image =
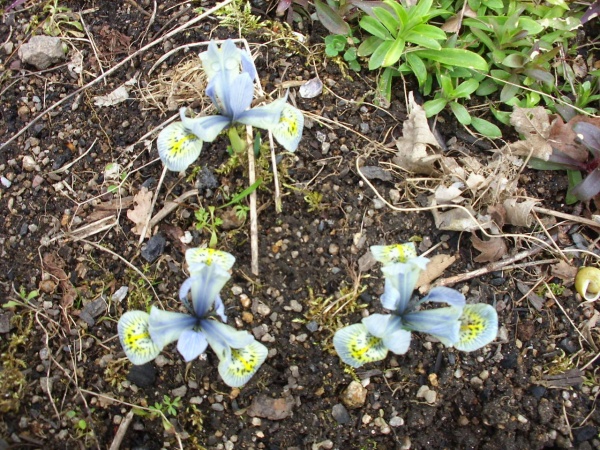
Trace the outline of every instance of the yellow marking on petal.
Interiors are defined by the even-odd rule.
[[[246,384],[249,380],[256,372],[265,360],[268,352],[267,348],[259,342],[255,341],[245,347],[240,349],[231,348],[229,357],[222,359],[219,365],[219,372],[225,383],[232,387],[238,387]]]
[[[380,361],[386,357],[388,349],[383,342],[383,340],[374,336],[369,333],[363,324],[355,324],[338,330],[334,336],[334,346],[338,354],[343,361],[353,367],[358,367],[370,362]]]
[[[182,122],[174,122],[161,131],[157,139],[157,145],[159,156],[167,168],[174,171],[183,171],[198,158],[201,152],[203,141],[184,126]]]
[[[493,341],[497,334],[498,322],[496,310],[491,305],[481,304],[475,304],[473,305],[466,305],[459,320],[461,323],[458,342],[454,346],[461,351],[472,351],[482,347]]]
[[[404,263],[410,259],[415,258],[417,255],[415,244],[411,242],[401,244],[396,244],[384,246],[372,246],[371,251],[375,259],[385,265],[396,263]]]
[[[235,261],[235,257],[229,253],[211,248],[195,248],[186,251],[186,260],[189,265],[202,263],[209,266],[214,263],[225,270],[230,270]]]
[[[122,316],[118,324],[118,331],[121,344],[128,358],[135,364],[143,364],[154,359],[160,353],[161,349],[152,341],[148,327],[148,321],[149,315],[141,311],[130,311]]]

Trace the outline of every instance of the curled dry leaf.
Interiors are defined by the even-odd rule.
[[[62,291],[61,305],[64,309],[65,313],[70,308],[77,297],[77,293],[69,278],[63,268],[65,267],[65,262],[59,257],[50,253],[46,253],[43,257],[43,266],[44,270],[57,279],[59,286]]]
[[[441,156],[430,151],[429,147],[436,148],[440,148],[437,140],[431,131],[423,107],[415,102],[412,92],[409,93],[408,118],[403,124],[403,136],[396,141],[397,151],[396,155],[393,159],[393,162],[408,172],[430,175],[436,172],[434,165],[435,161],[441,158]]]
[[[550,266],[550,271],[552,276],[559,278],[566,284],[568,285],[573,283],[578,270],[576,267],[561,259],[560,261]]]
[[[523,136],[523,140],[508,145],[504,149],[508,148],[515,154],[523,156],[530,156],[547,162],[553,152],[552,147],[548,141],[551,127],[549,115],[547,111],[542,107],[526,108],[515,107],[511,116],[510,122],[515,128],[517,132]]]
[[[127,217],[136,224],[131,231],[137,235],[141,235],[151,213],[152,193],[146,187],[142,187],[140,191],[134,196],[135,207],[127,211]],[[148,230],[146,237],[150,237],[150,230]]]
[[[428,291],[432,282],[441,276],[445,270],[455,262],[457,258],[455,256],[444,254],[438,254],[431,257],[424,271],[422,271],[417,282],[416,287],[422,294]]]
[[[499,237],[495,237],[485,240],[480,239],[474,234],[472,234],[471,241],[474,248],[481,252],[478,256],[474,258],[474,262],[494,262],[500,260],[507,252],[507,247],[503,238]]]
[[[530,227],[532,223],[533,219],[532,211],[534,207],[539,201],[534,199],[524,201],[519,203],[516,198],[510,198],[505,200],[503,204],[506,212],[506,222],[512,225],[519,226]]]

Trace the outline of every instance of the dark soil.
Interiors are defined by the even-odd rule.
[[[11,182],[0,191],[5,224],[1,231],[0,277],[4,304],[39,289],[39,296],[0,312],[0,350],[3,366],[0,372],[0,448],[109,449],[130,410],[182,397],[166,428],[157,414],[137,413],[126,429],[120,449],[202,448],[219,449],[484,449],[599,448],[596,367],[595,322],[582,330],[595,311],[593,304],[583,307],[573,289],[567,289],[555,300],[543,297],[538,310],[523,296],[540,278],[562,284],[550,275],[548,263],[490,273],[455,285],[470,301],[493,303],[499,312],[501,333],[495,343],[467,355],[415,334],[409,352],[350,372],[332,351],[331,336],[340,325],[358,322],[364,311],[379,312],[383,282],[378,265],[360,274],[359,261],[371,245],[398,243],[421,237],[420,253],[441,242],[434,252],[456,255],[459,260],[443,274],[448,277],[484,266],[472,260],[477,254],[466,234],[436,230],[431,213],[399,213],[382,206],[355,170],[358,156],[362,164],[387,168],[392,155],[371,143],[393,144],[406,117],[402,82],[395,84],[395,97],[388,112],[352,100],[371,101],[376,82],[368,72],[345,76],[337,63],[318,55],[324,31],[305,22],[306,48],[292,40],[269,43],[274,31],[285,33],[279,23],[244,37],[251,43],[265,92],[273,92],[282,80],[307,80],[317,73],[332,92],[309,100],[292,93],[298,107],[310,114],[298,152],[281,157],[282,213],[275,212],[268,154],[259,158],[259,175],[266,179],[258,192],[260,276],[250,273],[249,223],[235,224],[218,234],[218,247],[236,256],[232,278],[222,293],[232,325],[249,330],[270,349],[268,360],[243,389],[229,389],[218,376],[215,354],[186,365],[172,345],[153,363],[134,368],[126,359],[116,336],[117,319],[128,309],[143,309],[159,300],[165,308],[177,308],[177,290],[185,278],[184,249],[208,243],[209,233],[195,229],[194,212],[201,206],[226,204],[226,195],[248,187],[244,164],[220,171],[229,160],[224,138],[205,148],[198,162],[203,169],[190,179],[166,174],[154,211],[190,189],[200,189],[150,231],[165,238],[166,246],[156,261],[146,261],[126,213],[142,185],[154,192],[163,169],[153,144],[138,141],[175,112],[161,111],[133,88],[128,101],[109,107],[97,107],[92,100],[136,77],[142,88],[190,56],[177,51],[148,76],[149,69],[168,49],[213,38],[238,37],[235,30],[220,28],[212,17],[137,56],[110,76],[62,104],[0,150],[0,174]],[[39,5],[13,14],[1,28],[0,142],[6,142],[43,110],[81,87],[105,71],[147,43],[196,16],[173,1],[160,2],[151,27],[152,2],[138,2],[148,16],[129,3],[97,1],[68,5],[75,11],[94,8],[83,16],[97,50],[86,40],[67,39],[70,59],[77,48],[84,53],[83,72],[74,76],[65,63],[43,71],[21,66],[16,51],[29,38],[24,29],[42,9]],[[525,188],[548,208],[573,212],[562,204],[567,180],[561,172],[524,172]],[[559,223],[559,246],[572,246],[574,235],[588,243],[596,236],[588,229]],[[355,378],[367,389],[366,401],[355,409],[343,405],[341,395]],[[117,162],[128,175],[116,193],[110,189],[117,181],[105,179],[106,165]],[[103,218],[116,218],[114,225],[87,235],[74,231]],[[405,186],[400,178],[391,181],[371,180],[377,189],[385,194]],[[449,121],[438,132],[444,143],[456,136],[457,127]],[[460,143],[472,156],[486,158],[487,152],[459,138]],[[425,385],[437,395],[432,403],[417,394]],[[511,255],[525,248],[522,240],[511,241]],[[129,289],[124,301],[112,297],[123,285]],[[179,237],[191,231],[192,241],[184,245]]]

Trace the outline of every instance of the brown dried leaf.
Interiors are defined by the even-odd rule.
[[[507,252],[507,248],[503,238],[499,237],[495,237],[485,241],[480,239],[474,234],[472,234],[471,239],[473,247],[482,253],[473,259],[477,262],[492,262],[500,260]]]
[[[127,217],[136,224],[131,231],[137,235],[141,235],[151,213],[152,192],[148,191],[147,187],[142,187],[140,191],[135,195],[134,199],[135,207],[127,211]],[[146,238],[150,236],[150,230],[148,230]]]
[[[65,311],[70,308],[77,297],[77,293],[70,281],[69,278],[64,270],[65,264],[61,258],[50,253],[46,253],[43,257],[43,266],[45,270],[58,280],[62,292],[61,305]]]
[[[440,148],[437,140],[430,130],[424,109],[414,101],[413,93],[409,93],[408,118],[403,124],[403,137],[397,139],[396,144],[398,150],[395,157],[393,158],[393,162],[402,168],[410,172],[428,175],[436,172],[434,164],[441,156],[428,151],[428,146],[435,148]]]
[[[566,284],[569,283],[573,283],[578,270],[578,269],[564,260],[560,260],[560,261],[550,266],[550,271],[552,276],[559,278]]]
[[[456,261],[456,257],[445,254],[438,254],[431,257],[424,271],[422,271],[417,282],[416,287],[421,291],[427,291],[431,283],[443,274],[444,271]]]
[[[491,218],[493,222],[497,225],[499,229],[503,228],[506,222],[506,210],[503,205],[499,204],[488,207],[487,211]]]
[[[526,156],[531,154],[531,156],[542,160],[547,161],[552,153],[552,147],[548,141],[550,134],[550,121],[548,112],[543,107],[525,108],[515,107],[510,119],[510,123],[515,127],[516,131],[523,136],[523,140],[508,145],[514,154]]]

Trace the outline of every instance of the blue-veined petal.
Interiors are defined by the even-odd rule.
[[[226,323],[227,321],[227,317],[225,314],[225,306],[219,294],[218,294],[215,299],[214,304],[215,313],[220,317],[222,321]]]
[[[149,320],[149,332],[152,339],[158,347],[163,348],[170,343],[178,340],[181,334],[184,330],[191,329],[198,323],[197,319],[190,315],[177,312],[171,312],[162,310],[152,305]]]
[[[245,347],[254,341],[254,337],[248,332],[244,330],[238,330],[226,324],[213,320],[203,320],[201,323],[201,327],[209,343],[217,355],[221,358],[227,353],[226,349],[220,348],[223,347],[234,348],[239,349]],[[215,346],[213,346],[213,341],[215,342]]]
[[[191,301],[195,316],[199,318],[205,317],[213,305],[221,289],[230,278],[230,274],[217,265],[213,264],[211,265],[199,265],[199,269],[194,271],[190,277],[184,282],[180,288],[179,295],[180,298],[185,304],[188,293],[191,292]]]
[[[267,348],[262,344],[254,340],[248,345],[242,348],[234,349],[230,350],[229,357],[221,359],[218,368],[218,370],[224,382],[231,387],[240,387],[246,384],[257,371],[266,359],[268,352]]]
[[[461,325],[459,319],[464,308],[450,307],[445,308],[438,308],[407,313],[402,316],[402,321],[405,329],[429,334],[435,337],[446,346],[452,346],[459,340],[459,336]]]
[[[118,331],[119,339],[127,357],[133,364],[138,365],[144,364],[156,358],[162,349],[151,338],[148,328],[149,314],[142,311],[129,311],[122,315],[118,322]]]
[[[405,354],[408,350],[410,346],[411,336],[411,332],[401,329],[389,334],[386,334],[383,338],[383,344],[391,351],[396,354],[400,355]]]
[[[202,140],[208,142],[212,142],[219,134],[222,131],[229,126],[231,122],[229,118],[221,115],[216,115],[193,118],[189,118],[185,116],[186,108],[180,108],[180,114],[183,125],[196,136]]]
[[[246,72],[250,77],[253,81],[256,77],[257,73],[253,58],[251,56],[248,52],[244,50],[240,50],[241,54],[241,61],[243,72]]]
[[[390,322],[392,322],[393,328],[388,331],[391,332],[395,331],[398,324],[398,320],[391,320],[398,318],[389,314],[372,314],[367,317],[362,319],[360,323],[364,324],[370,334],[376,337],[381,338],[387,333],[390,326]]]
[[[237,122],[257,128],[266,129],[270,130],[279,124],[282,112],[286,104],[286,99],[282,97],[266,105],[255,107],[244,112],[237,118]]]
[[[364,324],[355,324],[342,328],[335,333],[333,340],[335,349],[342,361],[351,366],[357,368],[367,363],[383,360],[387,355],[388,350],[381,339],[370,334]]]
[[[203,144],[203,141],[190,130],[186,128],[182,122],[174,122],[162,130],[159,134],[157,140],[157,146],[160,159],[167,168],[169,170],[178,172],[183,171],[197,159],[201,152]]]
[[[458,291],[454,289],[441,286],[443,287],[436,287],[431,290],[428,295],[419,301],[419,303],[433,302],[438,303],[445,303],[457,307],[464,307],[466,303],[465,296]]]
[[[204,264],[208,265],[215,264],[219,265],[222,269],[227,271],[230,270],[235,262],[235,257],[231,254],[227,252],[209,248],[199,248],[192,248],[187,250],[185,254],[186,261],[190,268],[190,272],[193,272],[192,267],[197,264]]]
[[[287,103],[286,103],[282,111],[278,124],[271,128],[273,135],[279,144],[288,151],[293,152],[296,150],[302,137],[304,122],[304,117],[300,110]]]
[[[498,318],[497,313],[494,307],[489,304],[481,304],[466,305],[460,318],[461,323],[459,340],[454,346],[459,350],[467,352],[473,351],[483,347],[491,342],[496,338],[498,330]]]
[[[241,52],[231,40],[226,40],[219,48],[214,41],[210,42],[206,51],[199,54],[202,65],[209,81],[218,73],[224,73],[228,76],[236,75],[240,72]]]
[[[410,300],[421,272],[426,266],[428,259],[423,257],[410,258],[406,263],[392,263],[381,267],[385,277],[385,286],[383,295],[381,297],[382,307],[389,309],[401,314],[407,309]]]
[[[408,243],[388,245],[385,246],[381,245],[371,246],[370,250],[375,260],[385,265],[401,262],[405,264],[408,260],[417,256],[416,248],[414,242],[406,242]]]
[[[203,333],[192,329],[189,329],[182,332],[178,340],[177,349],[187,362],[191,361],[197,358],[200,354],[204,353],[208,345],[208,343]]]

